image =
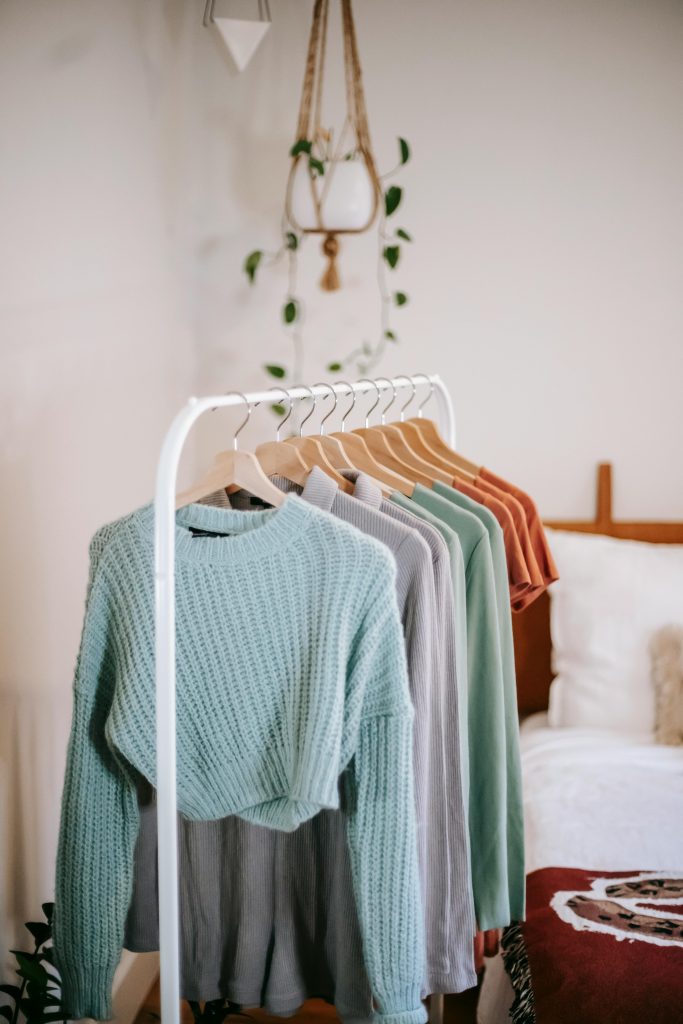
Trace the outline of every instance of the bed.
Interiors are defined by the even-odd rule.
[[[581,609],[570,623],[585,640],[585,693],[551,691],[550,605],[546,596],[515,619],[516,648],[527,853],[527,922],[505,931],[502,954],[488,961],[478,1007],[479,1024],[532,1024],[631,1024],[663,1024],[683,1018],[683,747],[656,744],[646,712],[648,693],[639,694],[630,704],[621,697],[631,692],[630,661],[624,668],[623,691],[605,692],[590,703],[600,687],[607,687],[616,667],[599,630],[626,643],[630,615],[641,616],[644,600],[634,590],[649,572],[630,566],[603,626],[596,615],[581,624]],[[546,525],[562,534],[587,534],[630,541],[683,545],[683,523],[614,522],[611,512],[611,470],[608,464],[599,466],[597,516],[591,522],[554,522]],[[667,579],[663,592],[682,578],[683,548],[655,549],[632,545],[639,558],[673,556],[677,566]],[[683,590],[680,586],[680,611],[676,620],[683,624]],[[571,726],[557,727],[567,709]],[[553,631],[558,632],[558,611],[553,608]],[[567,658],[560,657],[560,671],[568,671]],[[615,720],[603,721],[605,705]],[[589,654],[599,667],[589,665]]]

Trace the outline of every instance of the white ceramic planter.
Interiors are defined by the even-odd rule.
[[[296,227],[303,231],[321,231],[333,234],[338,232],[361,231],[369,227],[376,213],[376,202],[372,179],[363,160],[340,160],[326,164],[325,175],[316,177],[312,180],[305,155],[295,165],[290,183],[289,216]],[[319,224],[313,196],[313,188],[322,202],[321,220]]]

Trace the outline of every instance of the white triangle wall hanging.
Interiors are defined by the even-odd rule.
[[[214,16],[213,21],[220,33],[239,72],[244,71],[271,25],[271,21],[248,20],[224,17]]]

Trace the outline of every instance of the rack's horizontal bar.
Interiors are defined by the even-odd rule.
[[[277,392],[281,391],[290,400],[303,400],[308,398],[329,396],[332,389],[336,395],[340,396],[370,392],[377,393],[378,388],[380,392],[393,388],[397,391],[427,384],[433,388],[441,382],[438,375],[421,375],[414,375],[417,380],[402,376],[394,378],[380,378],[376,381],[364,380],[352,383],[343,382],[318,384],[310,387],[296,386],[288,388],[280,385],[274,385],[269,389],[245,393],[231,392],[221,395],[198,398],[194,397],[189,399],[189,404],[200,403],[202,407],[215,408],[243,405],[245,401],[252,406],[265,402],[277,401]]]

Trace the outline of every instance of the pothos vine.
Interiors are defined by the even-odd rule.
[[[352,369],[358,375],[366,375],[378,365],[388,344],[396,344],[399,338],[393,324],[393,313],[406,305],[410,301],[407,293],[392,286],[390,275],[398,268],[402,253],[402,243],[411,243],[414,239],[404,227],[395,227],[393,218],[403,202],[404,190],[398,185],[390,182],[410,158],[410,148],[406,140],[398,137],[399,160],[393,169],[379,177],[383,192],[377,224],[378,242],[377,281],[380,304],[380,332],[374,343],[364,339],[359,345],[327,364],[326,370],[332,374]],[[264,364],[264,371],[275,380],[299,383],[302,377],[304,306],[298,294],[298,256],[308,236],[296,229],[283,211],[281,226],[282,245],[274,252],[257,249],[249,253],[242,266],[250,285],[254,284],[260,267],[276,265],[286,258],[288,271],[287,292],[281,307],[281,320],[292,341],[292,360],[289,366],[273,363]],[[289,153],[294,158],[307,154],[309,171],[313,177],[324,176],[328,160],[327,156],[315,151],[311,140],[299,139]],[[285,415],[285,407],[278,403],[271,407],[279,415]],[[349,153],[345,159],[353,159],[355,154]]]

